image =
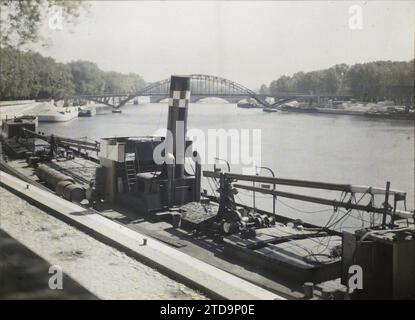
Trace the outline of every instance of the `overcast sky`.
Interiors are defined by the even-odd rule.
[[[281,2],[277,1],[220,1],[91,1],[89,5],[89,12],[74,26],[63,25],[63,30],[44,29],[44,34],[48,39],[48,46],[35,49],[62,62],[81,59],[95,62],[104,70],[140,73],[148,83],[166,78],[173,74],[201,73],[222,76],[254,89],[284,74],[291,74],[300,70],[308,71],[326,68],[339,63],[349,64],[379,60],[409,60],[414,57],[415,3],[411,1],[370,1],[362,2],[330,1]],[[355,12],[349,13],[350,6],[358,4],[362,7],[362,29],[350,29],[349,20]],[[356,20],[352,20],[352,26],[356,27]]]

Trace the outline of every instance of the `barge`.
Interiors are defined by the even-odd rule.
[[[147,234],[183,252],[290,299],[309,299],[316,298],[335,299],[415,298],[415,241],[414,212],[406,209],[406,192],[392,189],[388,181],[384,188],[240,174],[214,166],[212,170],[203,170],[197,150],[193,150],[192,142],[180,134],[180,128],[186,133],[188,108],[190,97],[190,78],[172,75],[171,82],[167,128],[172,134],[165,137],[105,137],[99,142],[90,142],[51,135],[40,135],[34,127],[9,130],[7,124],[2,140],[10,146],[9,158],[0,162],[1,169],[38,185],[66,199],[80,204],[135,231]],[[241,190],[272,196],[275,205],[277,198],[286,198],[333,207],[333,213],[323,227],[285,216],[274,206],[272,213],[238,203],[235,196]],[[353,210],[381,217],[379,224],[372,223],[353,232],[335,230],[335,226]],[[278,186],[297,188],[337,191],[340,196],[335,200],[279,190]],[[351,268],[357,265],[364,269],[363,288],[351,288]],[[48,145],[43,149],[16,153],[10,152],[18,145],[26,145],[40,139]],[[206,179],[216,187],[209,193],[201,188],[201,179]],[[358,202],[355,195],[369,196],[369,203]],[[161,160],[155,157],[155,150],[160,150]],[[184,167],[188,161],[191,165],[191,171]]]
[[[268,112],[278,111],[298,113],[326,114],[335,115],[342,115],[357,116],[369,118],[382,119],[405,120],[415,120],[415,112],[410,110],[404,111],[388,111],[384,112],[378,111],[359,111],[343,109],[322,107],[323,106],[295,106],[288,104],[283,104],[263,109],[263,111]]]
[[[248,99],[244,101],[242,101],[237,103],[237,107],[240,108],[245,108],[249,109],[254,108],[262,108],[263,106],[259,104],[256,100],[252,99]]]
[[[88,108],[83,107],[79,107],[78,116],[79,117],[91,117],[96,115],[97,113],[96,109],[92,107]]]

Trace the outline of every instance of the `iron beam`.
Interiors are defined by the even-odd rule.
[[[317,197],[299,194],[297,194],[276,190],[270,190],[262,188],[244,185],[238,184],[234,184],[234,187],[237,188],[250,191],[266,194],[303,201],[307,202],[320,204],[330,206],[337,208],[351,209],[381,214],[385,214],[385,208],[380,208],[374,207],[370,205],[366,206],[365,205],[355,204],[348,202],[344,202]],[[388,215],[392,213],[388,211]]]
[[[298,187],[321,189],[337,191],[352,192],[357,193],[384,194],[386,193],[386,189],[367,186],[363,186],[347,184],[338,184],[326,182],[309,181],[305,180],[290,179],[270,177],[253,175],[247,175],[231,173],[223,173],[211,171],[203,171],[204,177],[219,178],[222,173],[228,178],[243,181],[256,182],[272,184],[293,186]],[[402,196],[406,196],[406,192],[391,189],[388,193],[393,195],[397,194]]]

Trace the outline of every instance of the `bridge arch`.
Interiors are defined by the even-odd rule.
[[[218,101],[221,103],[235,103],[233,99],[232,98],[224,97],[209,96],[205,96],[193,95],[190,100],[191,103],[203,103],[208,99],[213,99]]]
[[[216,76],[201,74],[189,74],[190,80],[191,96],[200,96],[195,101],[208,97],[215,97],[223,99],[229,102],[236,102],[246,98],[252,98],[262,105],[268,105],[268,103],[260,97],[253,91],[242,85],[230,80]],[[131,100],[138,96],[151,96],[154,102],[162,100],[169,95],[170,79],[164,79],[150,84],[135,93],[130,94],[120,101],[119,105],[115,107],[118,108],[124,105]]]
[[[345,99],[351,96],[336,96],[313,94],[291,93],[276,93],[269,95],[258,94],[244,86],[228,79],[216,76],[201,74],[190,74],[191,87],[191,100],[192,102],[205,97],[215,97],[224,99],[231,103],[235,103],[247,98],[251,98],[255,100],[260,104],[267,107],[274,106],[281,103],[278,99],[306,99],[335,98]],[[152,102],[158,102],[169,96],[170,79],[164,79],[150,84],[138,91],[133,93],[117,93],[76,96],[68,99],[88,100],[93,101],[98,103],[102,103],[116,109],[121,107],[130,101],[140,96],[150,96]],[[274,102],[267,101],[267,98],[273,98]]]

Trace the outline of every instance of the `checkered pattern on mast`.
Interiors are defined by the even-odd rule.
[[[170,90],[169,99],[168,103],[170,107],[187,108],[189,103],[190,97],[190,90],[181,91],[179,90]]]

